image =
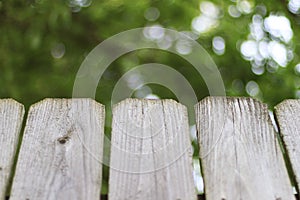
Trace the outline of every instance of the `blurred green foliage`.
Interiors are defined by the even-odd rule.
[[[78,70],[86,55],[102,41],[113,35],[129,29],[154,25],[186,32],[195,36],[197,40],[212,57],[219,68],[226,88],[227,96],[252,96],[261,100],[272,107],[284,99],[300,97],[300,61],[299,57],[300,49],[300,24],[299,5],[296,1],[274,0],[267,1],[259,0],[213,0],[209,1],[195,0],[142,0],[138,1],[120,0],[103,0],[99,1],[83,0],[56,1],[38,0],[0,0],[0,98],[13,98],[24,104],[27,108],[32,104],[46,97],[72,97],[73,84]],[[97,91],[96,100],[106,105],[110,104],[111,93],[116,82],[126,71],[138,65],[151,62],[166,64],[176,69],[188,79],[198,96],[199,100],[208,95],[208,90],[201,76],[197,74],[192,66],[180,57],[163,51],[150,49],[136,51],[125,55],[114,61],[107,70],[101,80]],[[152,93],[157,95],[161,98],[175,98],[173,93],[164,87],[151,84]],[[284,18],[274,18],[273,29],[268,26],[266,19],[271,16],[280,16]],[[283,31],[276,29],[276,23],[280,19],[284,22],[287,18],[289,23],[282,24]],[[267,47],[259,49],[260,41],[264,41]],[[292,37],[284,36],[292,31]],[[271,51],[277,48],[279,55]],[[108,110],[108,121],[110,121],[110,111]],[[110,130],[109,125],[106,130]]]
[[[73,84],[76,73],[81,63],[89,52],[102,41],[119,32],[134,28],[155,25],[175,29],[179,31],[194,32],[198,37],[197,41],[209,52],[218,66],[223,78],[229,96],[247,96],[251,95],[262,100],[272,106],[287,98],[299,98],[299,72],[295,71],[295,67],[299,62],[299,28],[300,18],[297,12],[289,10],[288,1],[246,1],[236,0],[210,1],[218,10],[217,24],[205,31],[200,33],[194,30],[192,23],[195,18],[205,11],[199,7],[200,3],[209,1],[193,0],[188,1],[178,0],[145,0],[141,1],[111,0],[94,1],[86,0],[54,1],[38,0],[30,0],[22,1],[12,0],[0,2],[0,96],[14,98],[27,106],[46,97],[71,97]],[[285,66],[275,66],[275,70],[266,70],[260,75],[253,73],[251,61],[245,60],[240,51],[241,44],[249,38],[251,24],[255,15],[259,15],[265,18],[271,15],[284,16],[290,21],[290,25],[293,31],[293,38],[286,45],[292,50],[293,58],[289,60]],[[140,50],[124,56],[115,61],[105,74],[97,91],[96,99],[105,104],[110,101],[110,94],[116,81],[129,69],[137,65],[149,62],[162,63],[173,67],[180,71],[191,83],[200,99],[208,95],[207,88],[201,77],[197,76],[190,65],[183,60],[169,53],[152,50]],[[220,56],[213,51],[212,39],[217,36],[223,38],[225,42],[225,52]],[[155,85],[151,85],[152,92],[163,98],[174,98],[168,89]],[[258,84],[259,90],[251,93],[251,87],[247,93],[247,84],[251,81]],[[283,42],[266,31],[265,39]],[[234,8],[238,16],[233,16],[229,11]],[[267,69],[270,63],[266,62],[261,64]]]

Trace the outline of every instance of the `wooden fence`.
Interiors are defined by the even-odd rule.
[[[22,130],[24,106],[11,99],[2,99],[0,103],[0,200],[7,198],[14,200],[66,199],[99,200],[102,179],[103,155],[105,111],[104,106],[90,99],[46,99],[30,107],[24,131]],[[200,151],[199,156],[204,180],[206,200],[291,200],[296,198],[293,186],[299,191],[300,181],[300,100],[287,100],[275,107],[276,122],[280,131],[280,135],[276,133],[272,124],[267,106],[256,100],[247,98],[207,97],[195,106],[198,141]],[[109,190],[108,199],[113,200],[131,199],[180,200],[197,199],[193,177],[192,156],[187,109],[182,105],[172,100],[147,100],[127,99],[114,106],[111,139]]]

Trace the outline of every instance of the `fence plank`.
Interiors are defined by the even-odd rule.
[[[0,102],[0,200],[5,200],[5,193],[9,183],[9,179],[12,172],[12,168],[17,147],[21,128],[24,114],[24,106],[15,101],[11,99],[2,99]]]
[[[11,200],[24,199],[32,200],[45,199],[99,199],[100,195],[102,168],[101,162],[103,147],[104,123],[104,107],[100,104],[90,99],[48,99],[31,106],[28,117],[18,160],[10,198]]]
[[[285,100],[285,101],[281,103],[275,107],[275,115],[278,123],[281,136],[283,139],[287,152],[288,156],[290,160],[293,171],[295,175],[297,187],[297,190],[300,191],[300,145],[299,147],[300,141],[300,100]]]
[[[243,199],[247,200],[251,199],[270,200],[289,200],[294,199],[293,192],[279,145],[271,122],[268,113],[267,106],[255,100],[247,98],[208,97],[196,105],[196,111],[197,127],[199,135],[200,156],[204,178],[206,200],[214,200],[219,199],[223,200],[232,199]]]
[[[140,200],[155,199],[159,200],[178,199],[197,199],[192,174],[192,158],[188,124],[187,111],[184,106],[171,100],[147,100],[127,99],[114,107],[113,112],[112,140],[111,153],[109,189],[109,199],[114,200],[131,199]]]

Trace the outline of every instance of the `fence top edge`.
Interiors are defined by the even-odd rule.
[[[55,102],[62,101],[60,102],[66,101],[71,103],[74,102],[82,100],[84,100],[88,102],[93,103],[100,107],[102,109],[106,108],[105,107],[105,105],[101,104],[102,103],[96,101],[95,99],[89,98],[45,98],[41,100],[31,105],[30,104],[30,108],[29,110],[37,106],[44,104],[46,102]]]
[[[268,107],[267,104],[257,99],[250,97],[244,97],[224,96],[207,96],[202,99],[195,104],[194,107],[195,108],[199,105],[211,99],[225,99],[231,101],[236,100],[251,101],[262,104],[264,106]],[[34,103],[30,105],[30,108],[38,105],[48,101],[59,101],[86,100],[90,102],[96,103],[98,105],[102,108],[105,108],[105,105],[92,98],[45,98],[41,100]],[[142,101],[155,102],[159,102],[157,101],[166,102],[170,102],[186,107],[186,106],[177,101],[173,99],[149,99],[131,98],[127,98],[113,105],[113,109],[124,103],[135,101],[139,101],[144,102]],[[274,107],[274,111],[277,111],[283,107],[283,106],[288,105],[292,103],[300,103],[300,99],[285,99],[279,103],[275,106]],[[18,101],[12,98],[2,98],[1,100],[0,98],[0,103],[2,103],[9,102],[22,107],[22,109],[26,109],[24,105]]]
[[[197,103],[194,107],[197,108],[200,104],[204,104],[206,101],[213,100],[225,100],[229,102],[231,102],[235,100],[242,101],[251,102],[252,100],[252,102],[261,104],[264,108],[268,108],[268,105],[265,103],[259,100],[252,97],[245,97],[241,96],[243,97],[235,96],[237,97],[233,96],[208,96],[204,98]]]
[[[173,99],[152,99],[136,98],[127,98],[117,103],[112,106],[112,110],[114,110],[119,107],[123,105],[124,104],[138,102],[150,102],[154,104],[154,103],[161,102],[163,104],[167,104],[165,103],[169,104],[168,103],[177,105],[183,107],[185,110],[186,108],[186,106],[177,101]]]
[[[10,103],[18,106],[22,108],[20,109],[23,109],[24,111],[25,108],[23,104],[12,98],[3,98],[5,99],[0,99],[0,104],[5,103]]]
[[[296,103],[300,104],[300,99],[286,99],[282,101],[275,106],[274,107],[274,111],[277,112],[282,109],[284,109],[285,106],[290,105],[294,103]]]

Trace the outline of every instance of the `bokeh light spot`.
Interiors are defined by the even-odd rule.
[[[62,43],[59,43],[55,44],[51,50],[51,53],[52,57],[58,59],[63,57],[65,53],[65,45]]]
[[[213,46],[213,50],[217,55],[221,55],[224,54],[225,50],[225,41],[222,37],[218,36],[217,36],[213,38],[212,42]]]
[[[160,11],[155,7],[151,7],[149,8],[145,11],[144,16],[148,21],[154,21],[158,19],[160,15]]]
[[[249,95],[253,97],[258,95],[260,91],[258,84],[254,81],[249,81],[246,86],[246,90]]]

